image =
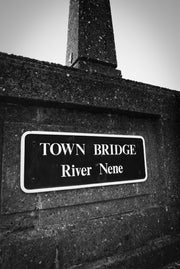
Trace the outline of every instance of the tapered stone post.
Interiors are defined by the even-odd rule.
[[[116,70],[117,64],[115,46],[113,28],[112,22],[110,5],[109,0],[70,0],[69,17],[68,34],[68,38],[66,58],[66,65],[76,68],[82,69],[93,72],[101,73],[112,76],[121,76],[121,72],[118,70]]]

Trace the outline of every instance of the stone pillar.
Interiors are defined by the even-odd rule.
[[[96,72],[101,73],[112,76],[121,76],[121,72],[117,69],[116,71],[117,63],[115,45],[110,5],[109,0],[70,0],[69,18],[68,35],[68,40],[66,58],[66,65],[85,70],[92,72]]]

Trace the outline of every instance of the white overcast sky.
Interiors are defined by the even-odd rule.
[[[180,90],[180,0],[110,0],[111,6],[115,38],[118,67],[122,72],[124,78],[177,90]],[[67,29],[69,0],[0,0],[0,51],[51,62],[58,63],[65,65],[65,60],[67,37]]]

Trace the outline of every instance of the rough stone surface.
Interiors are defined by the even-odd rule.
[[[0,217],[0,268],[12,269],[31,268],[91,268],[139,268],[157,268],[166,264],[177,258],[180,252],[180,211],[179,207],[180,189],[180,119],[180,96],[179,92],[114,77],[107,77],[101,74],[87,72],[63,66],[0,53],[0,180],[1,184],[0,205],[1,210]],[[20,190],[20,147],[21,135],[27,130],[57,131],[135,135],[141,135],[145,138],[148,175],[148,180],[143,183],[132,184],[33,194],[26,194]]]

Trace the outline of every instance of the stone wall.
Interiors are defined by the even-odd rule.
[[[0,268],[24,268],[68,268],[72,266],[80,268],[119,268],[120,261],[127,268],[157,268],[179,255],[180,247],[179,226],[180,166],[180,96],[179,92],[119,78],[96,74],[58,65],[0,53],[0,171],[1,189],[0,204],[1,208],[0,223],[1,235]],[[20,188],[20,142],[23,132],[32,130],[93,133],[100,134],[141,135],[145,138],[148,177],[147,181],[142,183],[109,186],[33,194],[26,194]]]

